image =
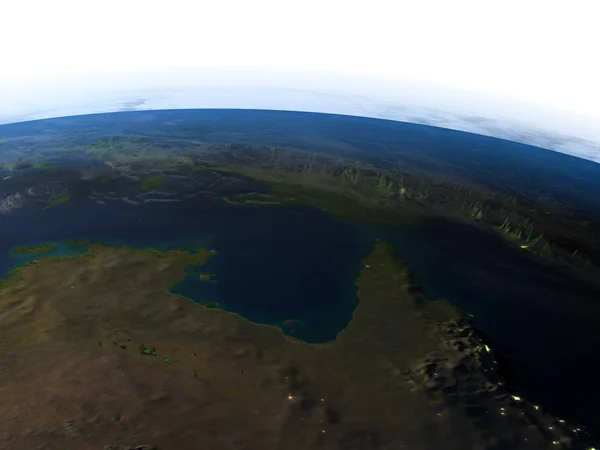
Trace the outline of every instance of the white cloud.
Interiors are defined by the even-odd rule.
[[[387,78],[396,81],[417,80],[455,88],[475,90],[600,117],[597,105],[600,101],[600,64],[597,59],[597,44],[600,40],[600,30],[595,20],[600,14],[600,5],[594,0],[573,0],[569,2],[541,0],[490,2],[478,0],[361,1],[321,0],[284,1],[276,0],[224,0],[214,1],[176,0],[164,1],[140,0],[89,2],[77,0],[20,0],[0,5],[2,54],[1,84],[12,84],[77,74],[149,67],[247,67],[317,71]]]

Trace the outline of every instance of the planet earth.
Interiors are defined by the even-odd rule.
[[[0,125],[0,449],[245,449],[589,449],[598,442],[600,393],[596,373],[600,344],[600,164],[524,144],[423,125],[342,115],[256,110],[165,110],[107,113]]]

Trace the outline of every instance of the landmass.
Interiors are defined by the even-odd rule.
[[[356,280],[359,302],[349,325],[330,344],[310,344],[288,337],[277,327],[252,323],[236,314],[203,306],[168,290],[185,277],[187,266],[202,267],[214,253],[207,250],[162,252],[86,243],[86,252],[77,256],[44,257],[21,266],[0,284],[0,396],[0,447],[7,448],[105,449],[110,448],[198,449],[198,442],[211,449],[241,447],[248,449],[368,449],[399,448],[490,449],[495,448],[534,449],[557,445],[569,448],[573,430],[521,399],[510,395],[497,375],[492,350],[477,337],[466,316],[446,301],[426,300],[416,279],[388,245],[377,243]]]
[[[205,273],[200,273],[199,276],[200,281],[207,282],[212,282],[216,281],[216,276],[214,273],[208,272],[203,272]]]
[[[71,195],[64,195],[60,197],[52,200],[48,203],[48,206],[44,209],[49,209],[60,205],[64,203],[65,203],[71,199]]]
[[[161,176],[153,176],[145,181],[141,184],[141,188],[144,190],[150,190],[162,187],[164,186],[164,178]]]
[[[53,168],[53,164],[43,163],[35,163],[31,164],[27,163],[22,163],[18,164],[6,164],[0,165],[0,170],[14,171],[18,170],[31,169],[29,168],[38,169],[49,169]]]
[[[50,243],[48,244],[44,244],[36,246],[20,246],[16,248],[13,252],[13,254],[40,254],[48,252],[56,248],[56,245]]]

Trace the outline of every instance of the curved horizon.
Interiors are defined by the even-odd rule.
[[[317,73],[307,77],[297,72],[278,72],[250,71],[247,79],[223,69],[211,70],[190,68],[149,73],[143,79],[131,73],[75,80],[71,79],[57,84],[41,85],[8,91],[0,105],[0,124],[77,115],[136,110],[189,109],[249,109],[295,111],[336,114],[375,118],[427,125],[509,140],[563,153],[600,163],[600,129],[593,120],[577,120],[565,113],[548,111],[538,115],[539,109],[527,103],[511,103],[495,97],[466,91],[454,91],[426,84],[398,83],[377,86],[368,78],[348,77],[335,84],[338,78]]]
[[[221,112],[226,111],[239,112],[274,112],[311,114],[347,117],[380,121],[395,122],[404,124],[436,129],[494,139],[534,147],[540,150],[552,150],[542,146],[521,142],[505,137],[500,137],[473,131],[468,131],[425,123],[421,123],[402,120],[346,113],[327,112],[307,110],[283,109],[257,108],[219,108],[208,107],[204,108],[171,108],[155,109],[151,108],[145,109],[124,109],[112,111],[84,113],[59,116],[52,116],[41,118],[36,118],[12,122],[0,123],[0,130],[5,126],[24,124],[35,122],[49,121],[92,116],[146,112],[173,112],[210,111]],[[570,154],[565,152],[555,151],[557,153],[586,161],[595,162],[595,161],[574,154]],[[0,135],[0,139],[4,136]]]

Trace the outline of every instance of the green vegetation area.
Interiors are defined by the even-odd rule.
[[[467,212],[471,218],[477,221],[482,220],[484,211],[484,205],[483,201],[478,201],[474,203],[468,202],[463,202],[462,210]]]
[[[246,195],[239,199],[243,204],[302,204],[322,210],[340,219],[361,222],[369,222],[387,224],[405,224],[413,219],[411,212],[401,200],[401,186],[392,180],[380,175],[376,180],[361,180],[360,172],[349,169],[340,175],[327,172],[292,172],[254,168],[238,167],[218,169],[224,172],[232,172],[247,176],[265,183],[271,189],[269,194],[257,194]]]
[[[550,217],[539,210],[520,205],[515,199],[484,192],[479,193],[456,186],[439,184],[408,176],[407,183],[403,174],[393,175],[384,175],[368,168],[363,170],[353,167],[311,169],[311,160],[297,170],[253,166],[219,167],[219,171],[236,173],[260,181],[269,187],[270,192],[244,194],[224,199],[233,203],[248,205],[297,204],[310,206],[324,211],[340,219],[358,222],[368,222],[389,225],[404,225],[424,216],[439,216],[454,220],[465,218],[474,225],[492,229],[499,229],[509,241],[547,263],[568,265],[577,270],[588,269],[591,263],[588,248],[584,246],[583,233],[592,234],[579,224],[573,224],[567,216],[565,224],[558,224],[558,216]],[[572,235],[570,242],[562,238],[561,245],[557,244],[557,236]]]
[[[164,187],[165,183],[164,177],[162,176],[154,176],[146,180],[141,184],[141,188],[144,190],[151,190]]]
[[[141,356],[159,357],[160,356],[163,362],[168,365],[178,361],[169,354],[160,354],[156,347],[149,347],[143,344],[142,344],[135,348],[137,352]],[[133,348],[131,345],[123,344],[117,339],[110,342],[114,347],[124,351],[127,351]],[[102,348],[105,348],[106,344],[105,341],[100,340],[97,345]]]
[[[57,245],[49,243],[50,244],[44,244],[36,246],[21,246],[16,248],[12,253],[16,255],[21,254],[40,254],[48,252],[57,247],[55,246]]]
[[[23,271],[29,266],[34,266],[37,264],[36,261],[27,261],[9,272],[9,276],[4,279],[0,279],[0,292],[4,291],[15,284],[24,280],[23,275]]]
[[[6,170],[10,171],[17,170],[21,170],[33,168],[34,169],[49,169],[54,167],[53,165],[46,163],[24,164],[10,163],[12,164],[6,164],[0,165],[0,170]]]
[[[207,282],[212,282],[216,281],[216,275],[213,273],[207,272],[203,272],[205,273],[200,273],[199,276],[200,281]]]
[[[121,251],[141,258],[145,255],[154,255],[161,263],[165,267],[173,266],[179,268],[181,272],[186,274],[206,264],[208,260],[218,254],[213,250],[202,248],[190,250],[172,250],[162,251],[154,249],[136,249],[128,247],[109,247],[96,243],[91,243],[87,240],[74,240],[67,243],[70,247],[84,247],[84,251],[75,255],[57,256],[43,256],[43,260],[56,262],[81,260],[82,263],[92,263],[100,258],[105,256],[113,250],[117,256]],[[11,271],[9,277],[5,279],[0,279],[0,291],[14,286],[14,283],[23,279],[22,273],[31,265],[36,265],[40,261],[34,260],[25,262]],[[20,246],[12,253],[17,254],[37,254],[47,252],[55,248],[56,244],[49,243],[36,246]],[[172,286],[164,286],[165,291]]]
[[[120,148],[121,144],[119,140],[113,138],[109,138],[107,139],[100,139],[96,142],[90,145],[95,148]]]
[[[43,209],[49,209],[55,207],[68,201],[71,199],[71,195],[65,195],[63,196],[55,199],[49,202],[48,206]]]
[[[142,252],[146,251],[156,255],[159,258],[170,260],[177,260],[184,264],[185,267],[197,267],[205,265],[208,260],[216,255],[217,253],[204,248],[201,248],[190,251],[184,250],[172,250],[162,251],[153,249],[141,250],[131,250],[134,251]]]
[[[77,240],[72,240],[67,242],[67,246],[68,245],[73,248],[76,247],[84,247],[90,244],[89,240],[85,239],[75,239]]]
[[[98,157],[103,160],[121,164],[132,163],[157,164],[166,165],[176,165],[172,154],[159,146],[153,145],[145,140],[132,136],[121,136],[117,139],[113,137],[103,139],[99,139],[89,144],[84,145],[68,144],[63,145],[64,150],[72,152],[79,152]]]
[[[527,218],[516,219],[508,215],[498,228],[509,240],[519,245],[520,248],[533,254],[544,261],[565,264],[579,270],[587,270],[591,262],[589,257],[585,251],[580,252],[578,248],[568,248],[557,245],[552,239],[549,239],[533,225],[531,220]]]
[[[79,149],[88,149],[92,151],[96,150],[97,151],[101,152],[106,150],[119,149],[123,146],[120,141],[114,138],[110,138],[104,139],[101,138],[94,142],[83,146],[79,147]]]
[[[200,301],[202,302],[197,302],[206,308],[211,309],[215,309],[220,308],[220,304],[218,302],[214,301]]]
[[[145,356],[155,356],[157,351],[155,347],[148,347],[143,344],[141,344],[138,348],[140,355]]]
[[[510,218],[508,216],[500,227],[499,227],[501,231],[510,237],[520,242],[520,247],[534,252],[541,256],[548,257],[551,253],[551,247],[549,242],[545,241],[543,233],[534,236],[534,228],[529,219],[524,219],[518,224],[513,224]]]
[[[38,164],[34,164],[33,163],[32,168],[41,169],[50,169],[54,167],[53,165],[46,163],[40,163]]]

